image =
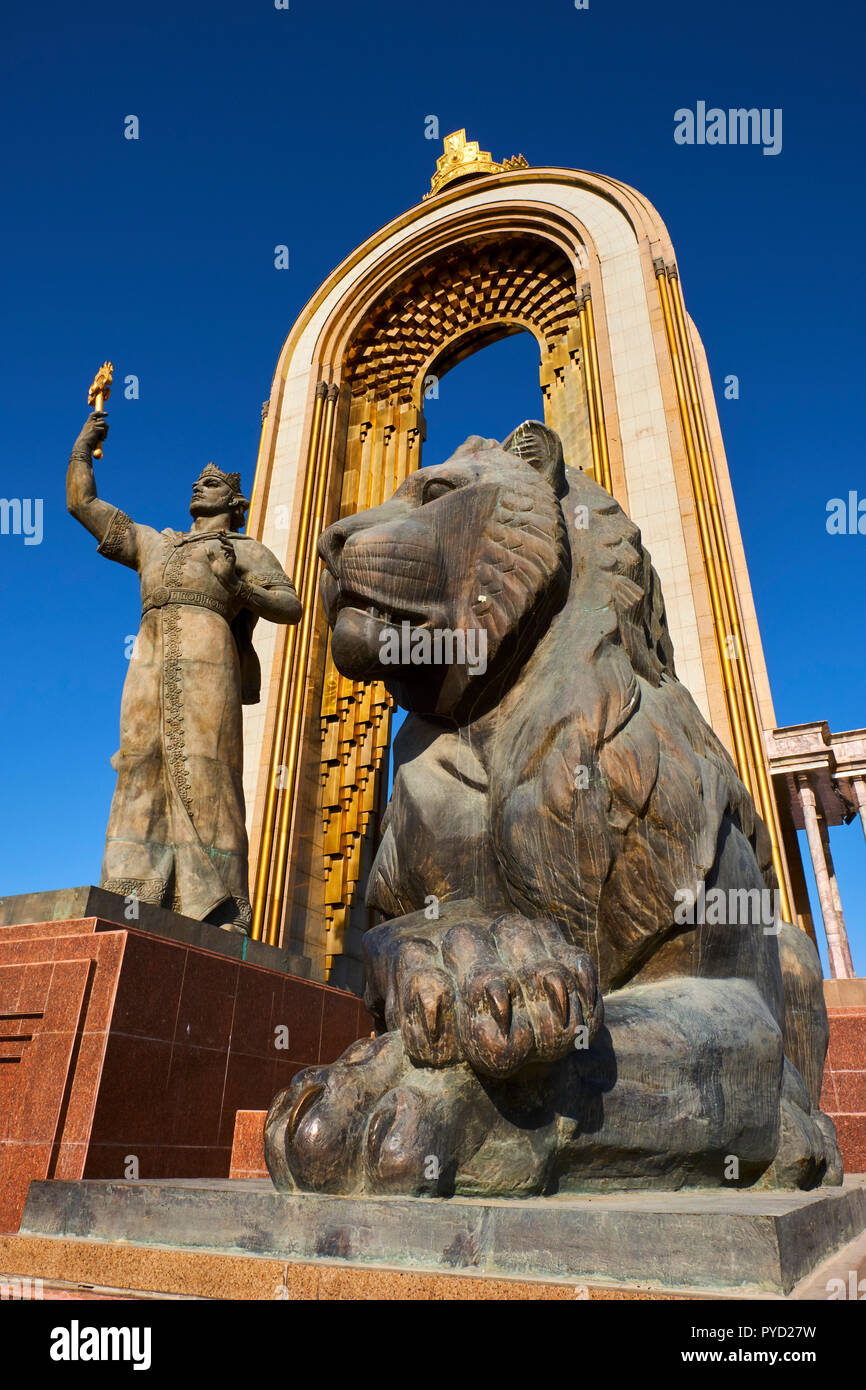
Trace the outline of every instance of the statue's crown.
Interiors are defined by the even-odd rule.
[[[224,472],[216,466],[213,462],[209,462],[202,471],[199,477],[201,478],[209,476],[218,478],[225,483],[231,488],[234,495],[240,495],[241,491],[240,472]]]

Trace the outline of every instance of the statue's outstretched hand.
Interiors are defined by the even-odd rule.
[[[236,568],[236,559],[234,550],[230,542],[223,536],[207,544],[206,553],[213,572],[218,580],[229,593],[233,594],[238,587],[239,577]]]
[[[76,441],[76,446],[82,446],[86,449],[92,451],[105,440],[109,429],[106,413],[99,411],[93,411],[88,417]]]

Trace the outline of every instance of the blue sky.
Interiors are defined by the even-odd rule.
[[[260,415],[280,346],[297,312],[327,273],[368,234],[421,198],[441,147],[424,138],[425,116],[437,115],[442,135],[462,125],[497,157],[521,151],[531,162],[598,170],[639,187],[663,213],[675,244],[687,302],[708,350],[780,724],[826,718],[834,730],[866,725],[866,650],[862,623],[866,537],[826,534],[827,499],[866,489],[862,447],[863,347],[862,11],[852,5],[733,1],[724,6],[596,0],[581,12],[568,0],[520,3],[291,2],[287,11],[261,0],[71,6],[54,1],[7,16],[0,101],[4,133],[6,330],[0,342],[5,408],[2,495],[45,499],[42,544],[0,535],[0,575],[6,678],[0,691],[4,735],[0,893],[96,881],[110,796],[126,641],[138,625],[136,577],[98,558],[92,540],[65,514],[64,471],[93,373],[106,356],[140,380],[140,400],[111,397],[112,431],[98,479],[102,494],[149,524],[185,526],[190,480],[210,458],[252,480]],[[524,415],[541,413],[533,344],[521,336],[490,349],[454,370],[428,411],[427,463],[443,457],[469,433],[502,435]],[[777,157],[753,147],[678,146],[673,139],[675,110],[706,104],[783,109],[783,146]],[[858,974],[866,974],[866,845],[855,823],[831,834]],[[740,377],[739,401],[720,398],[727,374]],[[274,269],[275,245],[290,247],[290,270]],[[140,140],[124,140],[124,117],[139,117]]]

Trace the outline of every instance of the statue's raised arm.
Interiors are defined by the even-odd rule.
[[[116,509],[98,497],[93,469],[93,450],[104,441],[108,432],[107,418],[104,412],[94,410],[88,417],[73,447],[67,474],[67,507],[69,512],[101,542],[106,534]]]

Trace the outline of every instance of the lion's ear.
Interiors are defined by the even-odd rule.
[[[539,421],[527,420],[517,427],[503,443],[501,448],[518,456],[546,477],[559,498],[567,492],[562,444],[559,435]]]

